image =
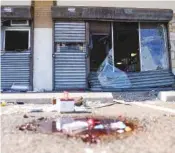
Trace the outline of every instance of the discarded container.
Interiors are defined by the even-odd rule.
[[[110,125],[111,129],[115,130],[116,129],[125,129],[126,127],[126,126],[123,122],[119,121],[117,122],[111,123]]]
[[[125,130],[120,130],[122,129],[116,131],[119,133],[123,133],[124,131]]]
[[[128,132],[132,131],[132,129],[128,126],[126,126],[125,131]]]
[[[96,129],[104,129],[105,128],[104,125],[100,124],[98,125],[97,125],[93,128]]]
[[[52,100],[52,104],[55,105],[56,103],[56,98],[53,98]]]
[[[56,102],[56,107],[57,111],[61,112],[59,113],[70,112],[74,112],[74,99],[66,99],[68,100],[64,99],[57,99]]]
[[[63,118],[58,118],[56,121],[56,129],[59,131],[63,130],[62,129],[62,127],[64,124],[68,124],[73,122],[74,120],[71,118],[65,117]]]
[[[74,134],[80,132],[81,132],[88,129],[88,123],[84,121],[74,121],[74,122],[66,124],[63,125],[62,128],[63,131],[68,134]]]
[[[4,101],[2,101],[1,104],[2,107],[6,106],[6,102]]]
[[[74,112],[74,103],[75,103],[74,99],[69,98],[69,96],[68,92],[65,91],[64,94],[64,98],[58,99],[56,99],[56,105],[57,111],[61,112],[59,113]]]

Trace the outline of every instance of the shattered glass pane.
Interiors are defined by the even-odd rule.
[[[126,73],[117,68],[113,66],[112,57],[112,49],[111,49],[108,54],[108,55],[104,61],[99,68],[97,72],[98,79],[100,82],[100,83],[103,87],[118,88],[127,88],[131,87],[131,83]],[[121,85],[120,83],[121,81]]]
[[[166,29],[164,25],[162,24],[153,24],[141,23],[140,26],[141,47],[141,69],[142,71],[155,70],[169,69],[168,59],[167,42]]]

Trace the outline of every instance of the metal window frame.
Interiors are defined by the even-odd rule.
[[[17,27],[19,28],[15,27],[5,27],[4,30],[4,34],[3,45],[3,49],[5,52],[5,46],[6,40],[5,42],[6,38],[6,31],[28,31],[28,50],[31,46],[31,31],[30,27]]]
[[[167,26],[166,27],[166,23],[162,23],[164,26],[162,27],[163,31],[164,43],[166,51],[167,57],[167,59],[168,69],[172,68],[171,67],[170,60],[169,56],[170,57],[169,49],[168,45],[169,46],[168,31],[169,30]],[[140,61],[140,72],[143,72],[142,65],[143,64],[141,54],[142,54],[141,39],[141,28],[140,24],[145,22],[138,22],[139,32],[139,47]],[[162,22],[155,22],[157,23],[161,23]]]
[[[139,43],[138,41],[139,45],[139,51],[140,65],[140,72],[142,72],[142,60],[141,55],[142,51],[141,42],[141,34],[140,23],[142,22],[138,22],[138,32],[139,36],[138,34],[139,38]]]
[[[115,66],[114,53],[114,29],[113,22],[111,22],[111,35],[112,47],[111,46],[112,51],[112,55],[113,69],[113,73],[115,70]]]
[[[16,27],[21,26],[29,26],[29,20],[24,20],[27,22],[25,23],[13,23],[13,21],[21,21],[19,20],[10,20],[10,25],[12,26],[16,26],[14,27],[18,26]]]

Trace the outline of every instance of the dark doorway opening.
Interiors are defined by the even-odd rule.
[[[113,28],[114,26],[114,59],[115,67],[116,67],[123,71],[128,72],[135,72],[140,71],[140,64],[139,45],[139,40],[138,27],[138,23],[133,23],[127,22],[129,23],[114,23]]]
[[[107,44],[109,37],[108,39],[108,35],[92,35],[92,42],[93,46],[90,53],[90,71],[96,72],[106,57],[107,53],[108,54],[109,49],[108,42]]]
[[[100,22],[92,21],[90,22],[89,23],[89,32],[90,36],[89,43],[89,67],[90,72],[96,72],[102,63],[105,59],[108,53],[111,48],[111,26],[110,22]]]

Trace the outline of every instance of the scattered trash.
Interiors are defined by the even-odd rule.
[[[111,123],[110,125],[111,129],[115,130],[116,129],[125,129],[126,127],[126,125],[121,121],[117,121],[119,122]]]
[[[33,109],[29,112],[43,112],[43,109]]]
[[[16,102],[16,104],[23,105],[25,103],[23,102]]]
[[[99,125],[94,126],[94,129],[104,129],[105,128],[104,125],[101,124]]]
[[[1,104],[2,107],[6,106],[6,102],[4,101],[2,101]]]
[[[77,117],[62,117],[54,119],[48,119],[44,120],[44,117],[42,117],[38,119],[33,123],[28,123],[19,127],[19,130],[23,130],[36,131],[42,133],[48,133],[46,134],[53,133],[58,133],[69,136],[70,137],[81,138],[83,142],[88,143],[100,143],[102,139],[103,140],[110,140],[113,138],[123,138],[129,136],[132,132],[134,130],[138,127],[134,121],[135,120],[125,120],[125,122],[118,120],[118,118],[114,119],[115,118],[109,119],[111,118],[97,117],[81,117],[83,118]]]
[[[24,125],[21,125],[19,128],[19,130],[24,131],[25,130],[32,131],[36,131],[37,130],[37,126],[32,123],[28,123]]]
[[[64,92],[64,98],[60,99],[57,99],[56,102],[56,106],[57,110],[61,113],[74,112],[74,99],[70,99],[69,96],[68,92]]]
[[[68,117],[63,117],[65,118],[58,118],[56,121],[56,128],[59,132],[60,131],[62,130],[62,126],[65,124],[72,123],[74,120],[73,119]]]
[[[11,85],[11,90],[20,91],[21,91],[25,92],[30,90],[30,87],[28,85],[16,83],[13,83],[12,87]]]
[[[91,101],[87,100],[86,102],[85,100],[84,106],[85,104],[86,108],[92,109],[97,108],[99,108],[115,105],[113,104],[117,104],[117,102],[113,101],[114,102],[109,102],[105,103],[100,101],[101,100],[97,101]]]
[[[41,117],[36,120],[41,120],[39,121],[46,119],[43,117]]]
[[[125,131],[123,130],[117,130],[118,133],[123,133]]]
[[[56,103],[56,98],[53,98],[52,103],[54,106]]]
[[[23,117],[26,118],[30,118],[25,114]]]
[[[129,132],[133,130],[128,126],[126,126],[125,129],[126,132]]]
[[[83,97],[77,97],[79,98],[74,98],[75,104],[75,106],[79,106],[83,105],[83,100],[84,102]]]
[[[69,135],[73,135],[80,132],[87,130],[88,126],[88,123],[84,121],[74,121],[74,122],[66,124],[63,125],[62,130],[64,132],[68,134]]]
[[[87,107],[81,106],[74,106],[74,111],[78,113],[91,113],[91,111],[86,108]]]

